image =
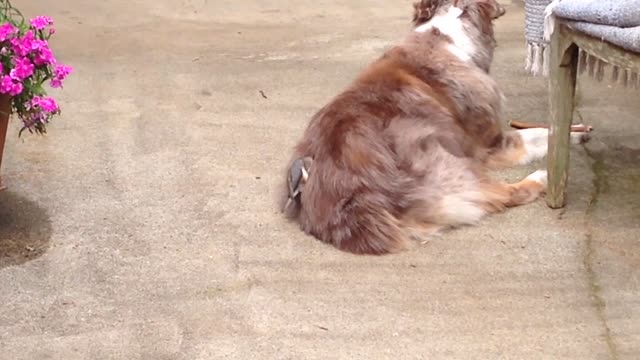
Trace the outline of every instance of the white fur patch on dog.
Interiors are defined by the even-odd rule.
[[[571,132],[570,135],[570,141],[572,145],[579,145],[585,142],[586,140],[584,139],[588,138],[588,134],[583,132]]]
[[[448,50],[461,60],[466,62],[467,61],[471,60],[471,59],[470,55],[464,52],[463,50],[456,46],[452,44],[451,44],[447,46]]]
[[[459,52],[454,54],[464,53],[468,59],[476,52],[476,46],[464,30],[464,26],[460,17],[462,15],[463,11],[459,8],[451,6],[446,13],[436,15],[428,22],[417,27],[414,31],[421,33],[423,33],[433,28],[438,28],[441,33],[449,36],[453,41],[453,46],[457,48]]]
[[[454,225],[473,225],[480,221],[488,212],[478,205],[483,198],[482,194],[473,190],[459,193],[448,194],[443,197],[440,205],[441,207],[441,215],[447,223]]]
[[[521,136],[523,141],[525,152],[524,156],[519,160],[520,164],[527,164],[531,162],[546,157],[548,150],[548,139],[549,133],[548,129],[542,128],[534,128],[530,129],[522,129],[517,131]],[[580,132],[570,132],[570,143],[573,145],[577,145],[581,144],[585,141],[586,133]]]
[[[520,164],[527,164],[535,160],[543,158],[547,154],[548,148],[548,129],[540,128],[533,128],[531,129],[523,129],[518,131],[522,139],[525,152],[524,156],[519,160]]]
[[[534,181],[541,184],[545,187],[547,186],[548,180],[548,174],[546,170],[538,170],[528,176],[524,179]]]

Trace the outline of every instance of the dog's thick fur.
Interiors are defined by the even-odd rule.
[[[475,223],[488,214],[533,201],[546,189],[546,172],[539,171],[514,184],[502,183],[489,177],[488,170],[525,163],[543,157],[546,153],[547,129],[533,129],[503,132],[500,127],[502,94],[489,72],[495,46],[493,21],[505,12],[495,0],[422,0],[414,5],[413,29],[403,42],[387,51],[360,74],[349,87],[316,113],[294,151],[291,161],[305,157],[313,158],[313,164],[300,197],[286,211],[286,215],[300,224],[304,231],[343,250],[361,254],[379,254],[392,253],[407,248],[413,236],[433,233],[443,228]]]

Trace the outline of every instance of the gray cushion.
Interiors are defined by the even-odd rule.
[[[629,51],[640,53],[640,0],[561,0],[553,9],[554,16],[574,21],[570,22],[571,27],[582,32],[621,47]]]
[[[573,20],[596,24],[615,26],[623,28],[640,26],[640,0],[561,0],[553,10],[555,16]]]

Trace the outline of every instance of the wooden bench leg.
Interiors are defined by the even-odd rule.
[[[547,166],[548,172],[548,193],[546,199],[547,205],[552,208],[561,208],[565,206],[565,190],[568,178],[570,143],[570,131],[573,113],[578,61],[578,48],[566,37],[562,35],[560,26],[556,26],[556,31],[552,34],[550,47],[549,98],[551,116],[548,146]]]

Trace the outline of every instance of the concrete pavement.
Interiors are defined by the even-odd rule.
[[[411,1],[254,1],[102,1],[58,0],[54,2],[15,1],[28,15],[51,14],[59,27],[53,47],[61,60],[77,68],[59,96],[65,114],[50,125],[47,137],[26,136],[18,141],[16,123],[10,131],[2,176],[10,190],[0,194],[0,360],[65,359],[631,359],[640,359],[640,130],[638,93],[580,79],[580,114],[597,129],[590,145],[573,150],[567,209],[552,212],[542,201],[485,220],[481,226],[448,233],[410,252],[388,257],[359,257],[337,251],[306,236],[280,217],[272,198],[289,151],[311,115],[408,27]],[[497,25],[499,46],[493,71],[508,97],[506,117],[539,122],[547,117],[546,82],[524,74],[523,9],[515,2]],[[543,166],[543,162],[500,174],[514,181]]]

